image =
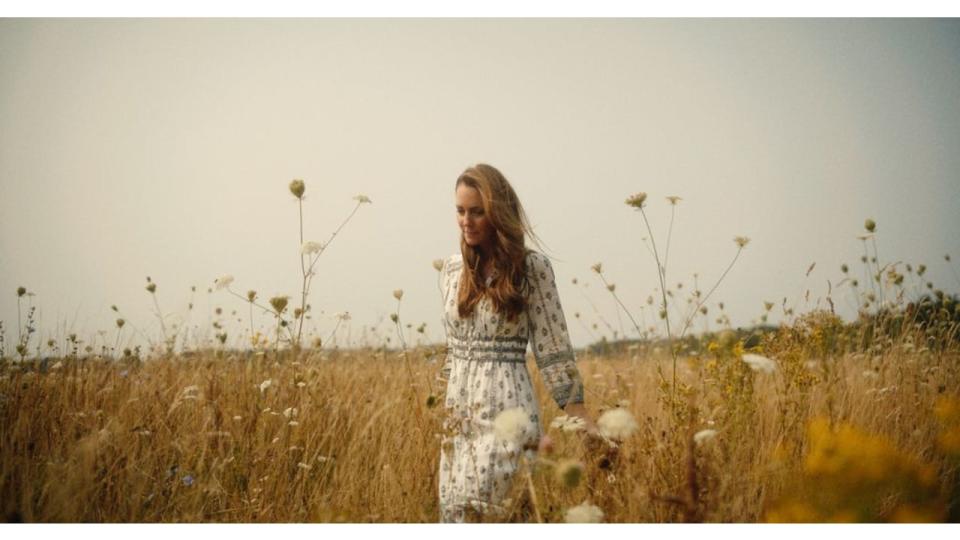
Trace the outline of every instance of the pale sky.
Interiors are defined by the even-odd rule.
[[[189,324],[208,328],[208,309],[236,310],[243,323],[225,322],[232,341],[248,325],[245,303],[222,292],[205,293],[216,277],[232,273],[236,292],[256,289],[262,297],[300,292],[297,206],[286,185],[294,178],[305,179],[305,239],[324,241],[353,207],[357,193],[371,197],[322,257],[311,297],[318,334],[327,336],[335,312],[350,311],[352,339],[396,309],[393,289],[405,290],[401,318],[415,326],[425,321],[430,340],[442,340],[436,273],[430,262],[459,251],[453,196],[454,181],[465,167],[481,161],[497,166],[511,181],[551,256],[574,345],[585,346],[592,338],[573,316],[604,331],[586,298],[617,329],[614,301],[589,266],[598,261],[635,317],[658,283],[641,216],[622,202],[633,192],[648,192],[648,216],[662,251],[670,215],[665,196],[679,195],[667,280],[690,290],[694,271],[706,292],[735,254],[734,235],[752,240],[708,304],[712,320],[722,300],[735,326],[750,326],[767,300],[807,309],[843,278],[838,267],[845,261],[863,284],[860,257],[864,218],[876,219],[881,262],[926,263],[929,279],[948,292],[960,290],[960,151],[960,22],[953,20],[512,19],[2,20],[0,26],[0,310],[10,354],[17,331],[16,286],[28,287],[41,314],[40,337],[62,338],[69,330],[88,338],[105,329],[111,345],[115,334],[111,303],[147,335],[159,336],[144,276],[156,280],[160,305],[171,321],[186,316],[191,284],[199,286]],[[834,289],[836,305],[847,318],[854,312],[849,288]]]

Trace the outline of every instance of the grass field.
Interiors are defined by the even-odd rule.
[[[245,352],[205,351],[164,358],[108,360],[70,356],[39,362],[4,362],[0,379],[0,503],[5,521],[80,522],[436,522],[441,406],[435,406],[442,349],[420,348],[409,352],[409,371],[399,352],[386,350]],[[671,357],[641,344],[602,356],[581,352],[578,363],[585,384],[588,408],[595,414],[619,406],[632,413],[639,427],[613,451],[585,447],[579,435],[548,427],[559,412],[537,380],[545,428],[554,448],[526,466],[515,482],[511,520],[562,522],[568,509],[586,502],[599,508],[608,522],[907,521],[957,521],[960,478],[960,368],[955,325],[900,333],[881,348],[854,351],[865,330],[819,312],[758,339],[727,333],[705,337],[702,351],[681,353],[676,389],[671,383]],[[754,370],[742,357],[752,351],[774,360],[773,371]]]

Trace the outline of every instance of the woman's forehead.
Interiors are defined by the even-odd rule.
[[[475,188],[461,184],[461,185],[457,187],[455,199],[458,205],[463,206],[482,206],[482,199],[478,190]]]

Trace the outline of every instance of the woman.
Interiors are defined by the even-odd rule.
[[[568,414],[583,418],[588,434],[596,434],[596,427],[583,406],[583,383],[577,369],[550,262],[544,255],[525,248],[525,233],[535,238],[514,190],[500,172],[492,166],[481,164],[468,168],[457,180],[455,194],[461,253],[445,260],[440,274],[448,352],[442,375],[448,380],[445,404],[448,415],[440,459],[439,486],[441,522],[458,522],[502,516],[502,500],[508,494],[523,451],[535,449],[541,432],[539,409],[525,363],[527,344],[533,350],[541,377],[558,406]],[[495,432],[494,422],[503,411],[510,411],[514,418],[519,416],[527,428],[518,440],[506,440]]]

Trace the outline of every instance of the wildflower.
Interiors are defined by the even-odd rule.
[[[299,422],[294,420],[292,420],[288,422],[288,424],[289,426],[294,427],[299,426]]]
[[[625,201],[626,204],[635,208],[640,209],[644,206],[645,201],[647,197],[647,194],[643,192],[639,192],[627,198]]]
[[[302,179],[294,179],[289,185],[289,189],[292,194],[298,199],[302,199],[305,191],[305,185]]]
[[[671,203],[672,207],[676,205],[678,201],[682,200],[681,197],[677,196],[669,196],[665,198]]]
[[[306,387],[306,383],[302,381],[301,381],[297,383],[297,387],[299,388],[303,388]]]
[[[638,426],[632,414],[624,408],[615,408],[605,412],[597,419],[597,425],[601,434],[607,438],[621,441],[627,438],[636,430]]]
[[[242,416],[238,415],[234,415],[236,416],[233,416],[233,420],[236,421],[240,421],[242,420]]]
[[[347,321],[351,320],[351,316],[349,312],[345,311],[344,312],[340,312],[336,314],[336,318],[340,320],[341,321]]]
[[[876,226],[876,224],[874,220],[870,219],[866,219],[864,226],[867,231],[871,233],[875,232]]]
[[[528,413],[523,409],[518,407],[505,410],[496,417],[493,424],[495,437],[498,441],[520,445],[533,437],[536,431],[536,427],[530,419]]]
[[[299,462],[298,464],[298,468],[306,470],[310,470],[312,467],[312,466],[308,464],[303,462]]]
[[[393,291],[393,295],[398,301],[402,299],[403,294],[403,290],[401,289],[397,289]]]
[[[182,481],[183,485],[188,486],[188,487],[193,485],[194,481],[194,477],[188,474],[182,477]]]
[[[712,429],[703,429],[705,430],[698,431],[693,437],[694,442],[699,445],[711,440],[717,435],[717,431]]]
[[[302,244],[301,250],[301,254],[305,255],[309,255],[320,252],[323,248],[323,245],[321,243],[313,241],[307,241]]]
[[[602,264],[599,262],[591,266],[591,269],[598,274],[602,273]]]
[[[284,417],[288,418],[295,417],[296,417],[298,413],[298,409],[297,408],[287,407],[283,412]]]
[[[434,259],[432,263],[433,268],[437,271],[442,271],[444,263],[445,262],[441,259]]]
[[[25,287],[21,286],[20,285],[17,289],[17,297],[21,297],[25,295],[27,291]]]
[[[742,359],[752,370],[767,373],[773,373],[776,369],[776,363],[772,360],[766,357],[755,354],[747,353],[742,355]]]
[[[604,515],[600,508],[585,501],[579,505],[567,509],[565,515],[565,521],[568,523],[602,523]]]
[[[231,275],[225,275],[215,280],[215,286],[217,290],[220,290],[228,288],[230,284],[234,281],[234,277]]]
[[[62,368],[63,364],[62,365],[62,361],[58,361],[49,369],[54,370],[56,370]]]
[[[578,486],[583,475],[584,469],[584,465],[577,461],[568,459],[560,462],[555,470],[558,481],[567,488],[574,488]]]
[[[743,248],[748,244],[750,240],[748,237],[740,236],[735,236],[734,241],[741,250]]]
[[[259,388],[261,392],[262,393],[263,393],[271,386],[273,382],[272,379],[267,379],[260,383]]]
[[[125,324],[125,320],[121,318],[117,318],[119,319],[116,319],[116,325],[118,328],[122,328],[124,325]]]
[[[278,314],[282,313],[285,309],[287,305],[289,297],[287,296],[277,296],[270,299],[270,303],[276,312]]]
[[[584,419],[578,416],[560,415],[553,419],[550,426],[552,428],[567,432],[576,432],[585,429],[586,425]]]
[[[363,204],[370,204],[372,203],[371,199],[367,196],[363,194],[359,194],[353,198],[355,199],[354,200],[358,201],[358,203]]]

